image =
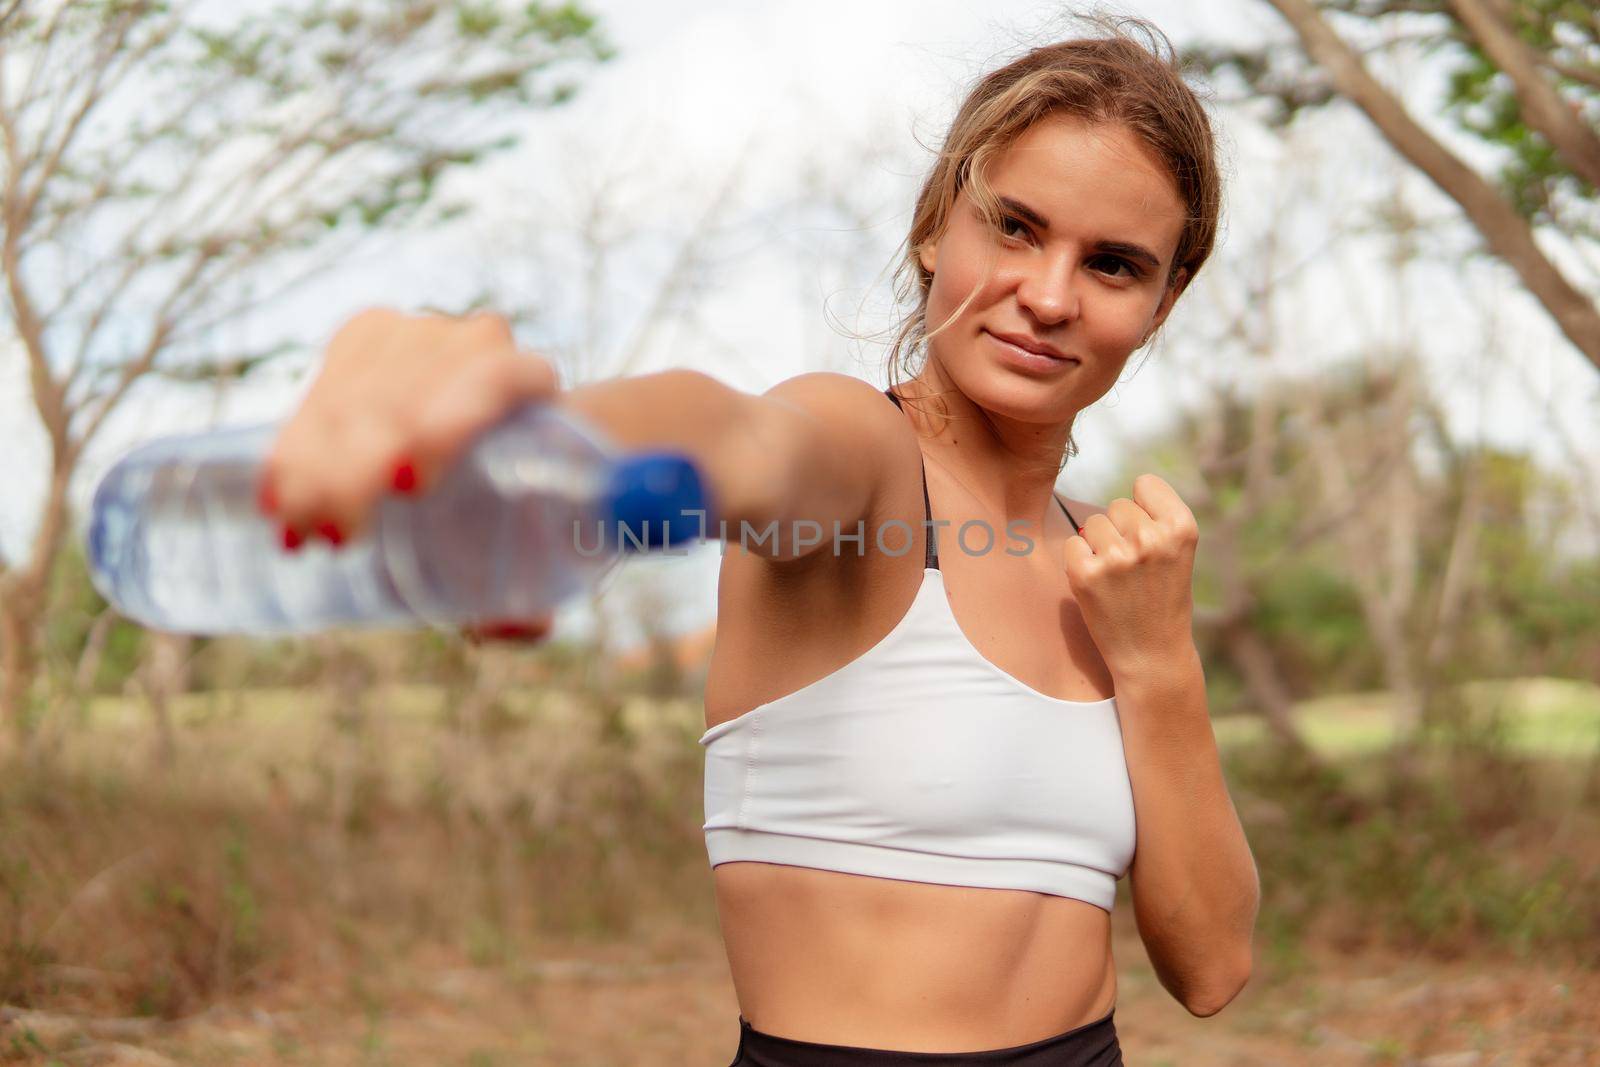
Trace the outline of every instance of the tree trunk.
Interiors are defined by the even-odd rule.
[[[71,697],[77,701],[92,696],[107,643],[118,616],[115,608],[108,607],[101,610],[92,623],[74,671]]]
[[[140,674],[143,689],[150,708],[155,733],[153,749],[153,760],[161,769],[171,769],[176,759],[177,740],[172,715],[172,700],[189,689],[189,654],[194,640],[189,636],[157,632],[151,632]]]
[[[48,585],[67,527],[67,488],[76,455],[70,450],[57,445],[55,464],[26,567],[0,572],[0,713],[19,744],[29,739],[36,715],[30,697],[38,669],[38,644],[48,606]]]
[[[31,693],[37,670],[37,646],[38,618],[42,598],[24,582],[14,580],[4,583],[0,591],[0,711],[18,749],[25,744],[33,724]]]
[[[1221,634],[1224,647],[1230,659],[1242,676],[1251,699],[1263,717],[1271,734],[1281,743],[1299,754],[1308,764],[1322,763],[1304,738],[1292,716],[1293,701],[1276,667],[1272,653],[1267,644],[1246,620],[1224,626]]]

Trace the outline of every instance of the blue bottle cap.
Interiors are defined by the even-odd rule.
[[[606,521],[606,537],[625,553],[656,550],[699,538],[715,526],[707,489],[694,462],[680,452],[657,451],[627,454],[616,461],[601,505]]]

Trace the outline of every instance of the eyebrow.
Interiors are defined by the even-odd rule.
[[[1096,243],[1096,252],[1116,254],[1144,264],[1152,271],[1160,269],[1161,259],[1144,246],[1133,243],[1116,241],[1104,241]],[[1033,225],[1041,231],[1048,231],[1050,224],[1044,216],[1029,206],[1009,196],[1001,196],[997,198],[1001,206]]]

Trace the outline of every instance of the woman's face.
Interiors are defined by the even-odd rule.
[[[920,255],[923,266],[933,273],[926,314],[929,331],[936,330],[975,289],[978,293],[960,317],[930,340],[930,354],[953,385],[981,409],[1023,421],[1064,423],[1108,392],[1131,354],[1162,324],[1182,286],[1167,284],[1185,219],[1185,207],[1167,170],[1127,128],[1054,115],[1031,126],[989,169],[989,185],[1004,209],[1000,228],[987,226],[965,189],[958,197],[943,235]],[[1000,344],[995,333],[1058,349],[1067,358],[1031,362]]]

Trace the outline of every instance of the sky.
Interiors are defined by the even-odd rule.
[[[444,304],[482,287],[547,310],[519,339],[538,350],[588,352],[580,376],[603,377],[616,367],[676,246],[738,164],[734,190],[708,218],[718,229],[696,274],[703,289],[688,312],[645,339],[628,373],[690,364],[752,392],[808,370],[837,369],[885,384],[882,349],[847,337],[891,322],[888,276],[922,171],[962,93],[980,73],[1057,34],[1063,5],[1032,0],[806,0],[591,1],[620,55],[588,75],[572,104],[527,116],[523,146],[456,188],[482,205],[476,217],[443,234],[384,243],[218,342],[246,344],[262,331],[288,329],[306,343],[306,357],[231,393],[219,407],[192,392],[146,389],[87,458],[75,496],[84,501],[97,473],[127,445],[156,433],[284,417],[305,387],[316,351],[343,319],[369,304]],[[1386,329],[1427,337],[1454,416],[1475,434],[1540,450],[1547,404],[1599,456],[1595,374],[1499,266],[1465,256],[1473,241],[1442,196],[1398,164],[1356,114],[1346,108],[1321,116],[1287,146],[1226,108],[1216,108],[1229,192],[1227,227],[1207,285],[1186,295],[1148,360],[1136,356],[1124,381],[1080,419],[1075,435],[1082,449],[1059,484],[1069,496],[1103,502],[1131,491],[1112,482],[1119,443],[1159,427],[1213,370],[1194,340],[1214,306],[1237,301],[1255,240],[1276,229],[1287,258],[1304,260],[1297,311],[1283,326],[1279,367],[1298,367],[1380,346]],[[29,534],[44,470],[44,442],[29,414],[21,361],[0,355],[0,449],[9,475],[0,499],[0,545],[14,555]],[[1142,0],[1113,9],[1150,18],[1176,41],[1286,39],[1286,30],[1261,0]],[[1354,223],[1397,182],[1416,212],[1439,223],[1425,240],[1431,253],[1397,284],[1375,246],[1350,237],[1329,251],[1326,237],[1336,223]],[[717,545],[705,545],[687,557],[638,562],[615,573],[617,583],[665,583],[677,593],[673,629],[691,629],[714,618]],[[610,175],[616,179],[622,242],[598,292],[586,290],[569,266],[584,202]],[[846,207],[843,212],[796,205],[806,175],[818,175]],[[1413,101],[1431,91],[1426,70],[1402,73]],[[558,624],[582,630],[587,615],[575,604]],[[1483,344],[1485,310],[1494,316],[1495,343]]]

